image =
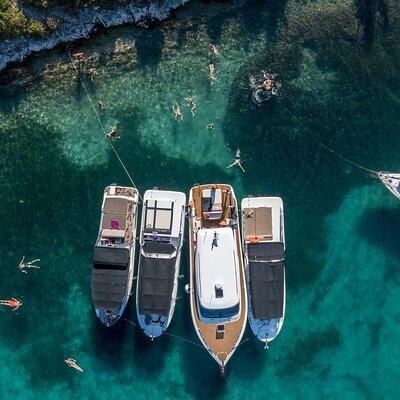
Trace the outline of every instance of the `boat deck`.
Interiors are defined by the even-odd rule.
[[[192,310],[195,310],[192,316],[198,333],[201,337],[209,350],[212,353],[224,364],[228,357],[235,349],[239,343],[243,334],[246,323],[247,305],[241,250],[240,233],[238,227],[234,232],[235,239],[238,252],[239,266],[241,271],[240,276],[241,298],[241,313],[239,319],[234,322],[224,324],[224,331],[223,335],[217,332],[217,324],[204,323],[199,319],[195,295],[191,296],[192,306]],[[191,255],[192,259],[191,262],[193,266],[195,265],[193,239],[193,231],[197,228],[208,228],[228,226],[232,211],[231,207],[235,208],[237,213],[237,205],[235,199],[231,194],[229,185],[202,185],[192,189],[193,204],[190,204],[195,215],[190,221],[190,236],[193,250]],[[210,220],[205,218],[203,213],[204,211],[202,203],[202,190],[216,187],[222,191],[222,214],[220,219],[216,220]],[[191,268],[191,290],[194,290],[196,285],[195,268]]]
[[[105,193],[106,197],[104,203],[102,219],[100,235],[100,240],[106,240],[112,243],[117,243],[121,242],[127,244],[131,242],[132,240],[134,229],[134,218],[135,220],[134,209],[135,203],[137,196],[137,192],[134,188],[118,187],[119,186],[113,187],[106,187]]]

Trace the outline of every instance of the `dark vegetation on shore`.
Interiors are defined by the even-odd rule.
[[[50,11],[61,7],[67,11],[74,12],[81,10],[86,7],[90,7],[94,9],[114,8],[118,6],[122,6],[131,2],[127,0],[48,0],[0,0],[0,40],[3,39],[22,35],[36,37],[44,36],[56,28],[61,21],[57,17],[52,17]],[[146,4],[151,2],[148,0],[140,3]]]

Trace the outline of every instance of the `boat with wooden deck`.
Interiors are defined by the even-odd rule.
[[[177,298],[179,272],[184,229],[186,200],[186,195],[182,192],[158,190],[154,189],[145,192],[143,199],[143,206],[140,239],[140,253],[137,277],[136,304],[137,316],[140,327],[145,334],[152,339],[160,336],[167,330],[173,315]]]
[[[240,232],[238,225],[237,203],[233,189],[230,185],[222,184],[195,185],[191,190],[189,200],[190,216],[189,229],[190,251],[190,299],[192,319],[197,334],[201,342],[218,364],[220,368],[221,375],[225,375],[227,363],[239,345],[245,329],[247,317],[247,302],[244,269],[242,256]]]
[[[245,261],[245,267],[249,309],[248,314],[249,323],[254,335],[268,347],[268,343],[278,335],[282,327],[285,313],[285,269],[284,265],[285,241],[283,205],[282,199],[278,197],[251,197],[243,199],[241,203],[243,246]]]
[[[108,327],[114,324],[121,316],[127,304],[132,288],[134,270],[138,193],[135,188],[118,186],[114,184],[105,188],[102,205],[100,227],[94,250],[91,281],[92,298],[96,313],[101,322]]]

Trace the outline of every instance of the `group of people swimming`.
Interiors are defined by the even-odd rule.
[[[36,264],[39,263],[41,259],[35,259],[31,261],[25,261],[25,256],[23,256],[20,262],[17,267],[21,272],[27,274],[29,269],[40,269],[40,266]],[[22,307],[24,303],[19,299],[13,297],[9,299],[0,299],[0,306],[6,307],[12,310],[12,311],[16,311]],[[67,365],[81,372],[83,372],[82,368],[78,365],[76,360],[73,358],[68,358],[64,360]]]
[[[187,107],[189,107],[192,117],[196,116],[196,107],[197,105],[195,97],[187,97],[185,99]],[[176,121],[183,121],[183,114],[180,106],[176,103],[172,108]],[[209,77],[211,81],[216,81],[216,68],[214,63],[211,60],[208,65]],[[211,49],[214,55],[219,55],[219,49],[217,45],[211,44]],[[214,123],[208,123],[205,127],[210,131],[214,129]]]
[[[17,267],[20,271],[24,273],[28,273],[27,270],[31,268],[36,269],[40,269],[40,267],[35,263],[40,262],[40,259],[36,259],[28,262],[25,261],[25,257],[24,255]],[[15,311],[22,307],[23,303],[20,299],[17,299],[13,297],[13,298],[4,300],[0,298],[0,306],[4,306],[7,307],[13,311]]]

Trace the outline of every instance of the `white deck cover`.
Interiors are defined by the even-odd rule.
[[[239,278],[239,274],[237,254],[233,232],[232,228],[205,229],[200,229],[197,234],[196,261],[196,289],[201,306],[208,309],[223,309],[237,305],[240,301]],[[217,298],[215,289],[216,285],[221,285],[223,292],[223,296]],[[215,231],[217,234],[216,246],[213,244]]]
[[[180,233],[182,211],[182,207],[186,205],[186,197],[184,193],[172,191],[152,190],[147,190],[144,195],[143,202],[148,201],[148,207],[155,207],[155,201],[157,201],[157,208],[162,208],[171,209],[173,203],[174,203],[173,214],[173,218],[171,231],[171,235],[166,235],[164,236],[178,237]],[[156,223],[161,228],[168,228],[170,223],[170,211],[157,210],[158,217]],[[149,216],[154,214],[153,210],[147,210]]]

